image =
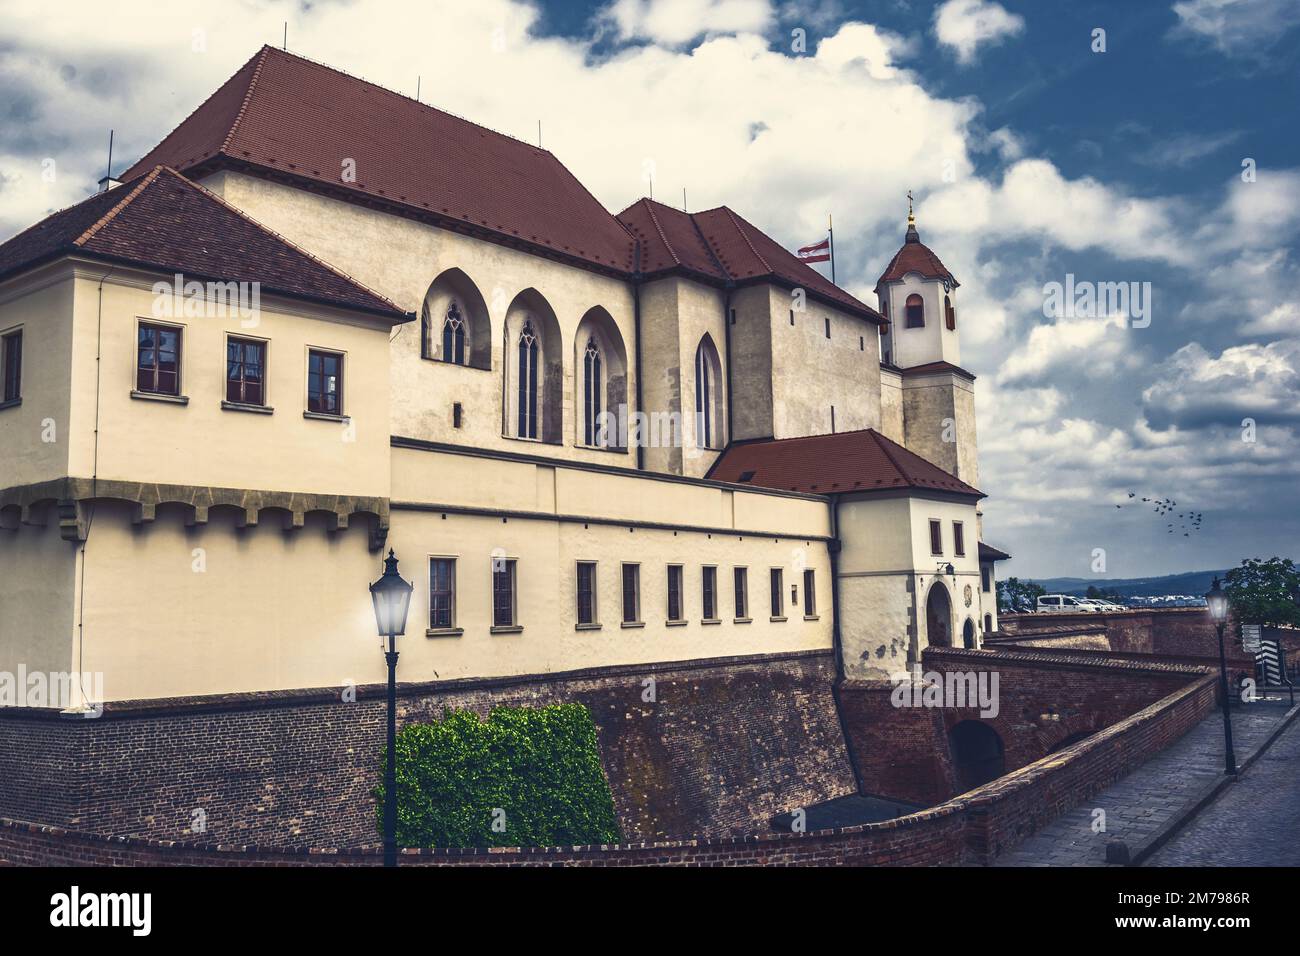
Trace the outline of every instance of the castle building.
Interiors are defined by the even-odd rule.
[[[0,244],[0,670],[102,675],[102,690],[74,681],[76,701],[155,699],[376,683],[385,679],[367,589],[389,548],[415,586],[398,675],[402,681],[556,674],[585,668],[834,649],[844,677],[882,678],[908,672],[929,644],[975,647],[997,626],[993,561],[1006,556],[981,541],[973,376],[960,366],[957,282],[909,222],[904,243],[878,281],[874,308],[838,288],[727,206],[689,214],[645,198],[612,215],[548,152],[284,51],[265,47],[117,182]]]

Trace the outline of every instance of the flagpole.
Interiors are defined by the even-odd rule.
[[[833,218],[828,214],[828,221],[829,239],[830,243],[829,247],[832,283],[835,284],[835,271],[834,252],[833,229]]]

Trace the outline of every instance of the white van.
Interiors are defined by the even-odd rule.
[[[1057,594],[1053,595],[1044,595],[1037,598],[1037,613],[1086,613],[1094,610],[1081,603],[1080,599],[1068,595]]]

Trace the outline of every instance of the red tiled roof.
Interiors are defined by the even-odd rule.
[[[981,561],[992,561],[1009,560],[1011,555],[981,541],[978,546],[978,556]]]
[[[262,293],[276,293],[381,316],[390,324],[408,318],[396,305],[285,240],[170,168],[160,166],[111,190],[56,213],[0,245],[0,279],[63,255],[73,254],[184,274],[187,278],[258,283]]]
[[[711,479],[807,493],[830,494],[906,489],[925,489],[984,498],[983,493],[872,429],[825,435],[732,444],[722,453],[707,475]]]
[[[948,279],[954,288],[960,284],[932,251],[919,241],[919,236],[913,226],[908,231],[906,241],[890,262],[878,280],[874,291],[878,292],[884,283],[899,280],[909,273],[915,272],[928,279]]]
[[[627,231],[550,152],[488,129],[360,79],[281,50],[265,47],[125,175],[134,177],[160,163],[186,170],[201,164],[214,168],[233,161],[326,184],[345,193],[402,204],[510,241],[518,241],[621,272],[634,269],[634,243]],[[355,161],[355,182],[343,180],[345,159]]]
[[[686,271],[709,279],[739,282],[769,280],[793,287],[804,288],[814,297],[876,322],[884,321],[876,311],[834,284],[767,235],[726,206],[690,214],[644,198],[618,214],[618,218],[641,243],[641,273],[649,275],[661,272]]]

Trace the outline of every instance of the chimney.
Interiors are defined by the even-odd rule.
[[[115,178],[106,175],[98,181],[99,188],[99,192],[103,193],[122,185],[121,181]]]

